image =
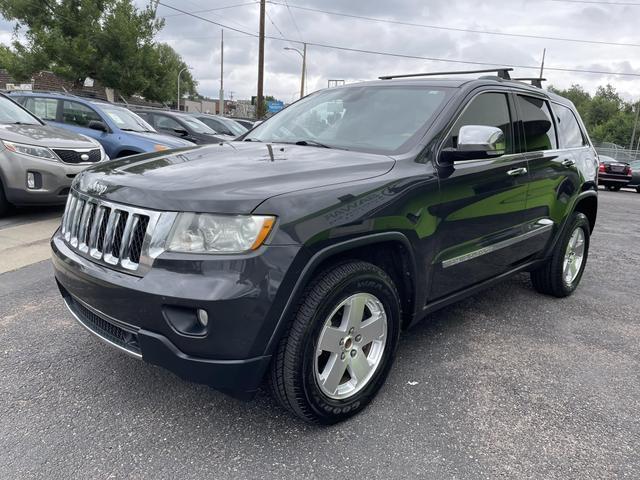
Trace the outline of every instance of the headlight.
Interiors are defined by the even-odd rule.
[[[2,142],[6,149],[12,152],[27,155],[46,159],[51,160],[58,161],[59,159],[50,149],[43,147],[12,142],[6,141],[2,141]]]
[[[155,144],[154,146],[154,150],[157,151],[161,151],[168,150],[169,148],[168,146],[160,144]]]
[[[210,253],[241,253],[256,249],[261,246],[272,229],[276,218],[272,216],[244,215],[240,216],[187,213],[181,213],[177,218],[171,231],[167,244],[167,250],[175,252]]]

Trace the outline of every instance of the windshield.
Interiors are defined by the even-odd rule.
[[[448,95],[448,89],[407,86],[355,86],[342,88],[327,89],[303,99],[290,106],[269,120],[252,130],[247,139],[258,141],[293,143],[300,142],[321,144],[327,147],[366,151],[378,153],[393,153],[405,144],[424,126],[430,123],[435,114]]]
[[[99,106],[116,126],[122,130],[144,132],[156,132],[153,127],[135,113],[124,108],[112,106],[107,106],[100,104]]]
[[[188,124],[191,129],[197,133],[214,135],[217,133],[208,126],[199,120],[189,115],[179,115],[180,119],[187,124]]]
[[[234,120],[226,118],[223,118],[222,121],[224,124],[234,135],[239,136],[247,132],[249,130]]]
[[[39,121],[33,116],[11,100],[5,97],[0,95],[0,124],[18,124],[41,125]]]

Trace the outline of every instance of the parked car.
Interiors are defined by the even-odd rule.
[[[235,118],[231,119],[233,120],[248,130],[252,129],[254,126],[255,121],[254,120]]]
[[[619,161],[611,157],[603,155],[599,155],[599,162],[598,184],[603,186],[610,191],[618,191],[622,188],[627,186],[630,182],[632,177],[631,167],[628,163]]]
[[[636,192],[640,194],[640,160],[637,160],[630,162],[630,166],[632,175],[632,177],[630,181],[626,187],[635,188]]]
[[[236,121],[222,116],[198,113],[189,113],[193,116],[220,134],[226,135],[231,138],[235,138],[245,133],[249,130]]]
[[[102,148],[96,141],[87,137],[45,124],[7,96],[0,93],[0,217],[4,215],[11,206],[42,205],[51,205],[64,204],[73,178],[89,165],[109,159]]]
[[[530,272],[534,289],[560,298],[573,294],[582,277],[597,213],[597,156],[576,109],[569,100],[508,78],[508,68],[497,77],[435,79],[421,76],[347,85],[313,93],[281,111],[237,141],[195,148],[187,152],[150,154],[143,162],[133,157],[90,169],[76,179],[60,230],[52,238],[54,272],[64,300],[78,321],[113,347],[190,379],[249,399],[266,378],[275,397],[287,410],[308,422],[327,424],[343,420],[362,410],[380,390],[395,358],[400,333],[437,309],[489,287],[517,272]],[[87,211],[95,221],[79,224],[79,212]]]
[[[193,146],[193,143],[156,132],[150,125],[128,109],[108,102],[57,93],[25,92],[11,93],[12,98],[47,123],[94,138],[100,143],[111,158],[119,158],[139,153],[150,152]]]
[[[187,140],[196,144],[201,144],[218,143],[231,140],[233,137],[220,134],[201,122],[196,118],[186,113],[167,110],[153,109],[138,109],[134,110],[142,117],[154,126],[158,130],[166,134]]]

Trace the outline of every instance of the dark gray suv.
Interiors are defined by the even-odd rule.
[[[75,181],[60,230],[52,238],[55,275],[66,304],[79,322],[101,339],[132,356],[166,368],[183,377],[245,398],[251,397],[265,380],[281,405],[307,422],[336,423],[362,410],[382,386],[394,360],[400,332],[435,310],[525,270],[538,291],[558,297],[570,295],[581,281],[597,210],[597,164],[595,152],[575,108],[568,100],[509,78],[508,70],[498,70],[499,75],[470,79],[439,79],[420,76],[355,84],[310,94],[258,126],[238,141],[117,160],[88,170]]]

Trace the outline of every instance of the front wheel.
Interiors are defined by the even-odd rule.
[[[0,217],[1,217],[5,216],[8,212],[10,207],[10,205],[6,198],[1,180],[0,182]]]
[[[559,297],[565,297],[571,295],[578,285],[583,274],[587,261],[590,239],[590,225],[586,216],[579,212],[574,212],[569,220],[567,227],[557,242],[552,255],[543,266],[531,273],[531,279],[534,287],[538,292]]]
[[[350,261],[324,271],[307,288],[287,333],[283,336],[273,361],[269,378],[270,388],[276,399],[289,411],[308,423],[331,424],[347,419],[362,410],[374,397],[382,386],[394,359],[400,332],[400,302],[395,285],[385,271],[370,263],[359,261]]]

